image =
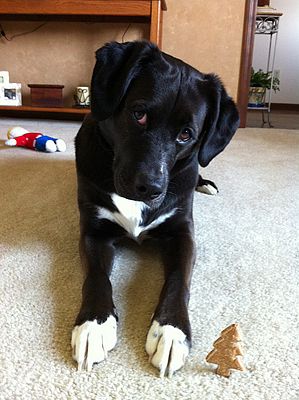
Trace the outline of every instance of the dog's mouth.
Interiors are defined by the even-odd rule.
[[[151,208],[157,208],[161,205],[164,200],[166,193],[162,193],[158,196],[154,198],[146,197],[142,196],[138,196],[127,191],[120,190],[116,189],[116,193],[120,196],[130,200],[135,201],[142,202]]]
[[[163,192],[158,196],[153,199],[143,200],[142,200],[148,207],[153,208],[157,208],[161,205],[164,200],[166,193]]]

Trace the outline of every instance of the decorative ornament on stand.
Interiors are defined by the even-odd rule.
[[[75,106],[77,108],[89,108],[90,106],[90,90],[88,86],[78,86],[76,89],[75,96],[74,94]]]

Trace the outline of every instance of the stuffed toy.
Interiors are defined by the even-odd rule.
[[[27,130],[21,127],[14,127],[9,129],[7,134],[8,140],[4,143],[9,146],[17,146],[24,147],[44,152],[57,152],[55,151],[64,152],[66,149],[66,144],[62,139],[58,139],[44,135],[40,133],[34,133]]]

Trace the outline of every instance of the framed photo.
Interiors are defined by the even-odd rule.
[[[0,105],[13,106],[20,106],[22,105],[21,84],[22,83],[9,83],[5,84],[0,84]]]
[[[9,82],[9,72],[7,71],[0,71],[0,85],[4,84],[8,84]]]

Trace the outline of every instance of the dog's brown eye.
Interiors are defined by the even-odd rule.
[[[179,135],[177,139],[179,143],[180,142],[185,142],[189,141],[192,137],[192,133],[191,129],[187,128],[185,128]]]
[[[144,125],[146,124],[147,120],[147,114],[145,112],[141,111],[135,111],[134,114],[135,119],[137,120],[139,124]]]

